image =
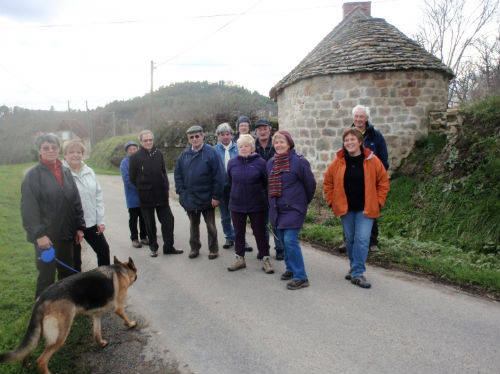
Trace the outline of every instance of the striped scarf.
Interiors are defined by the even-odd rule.
[[[290,172],[290,158],[289,160],[290,151],[282,154],[275,154],[273,166],[269,178],[269,197],[282,197],[282,172]]]

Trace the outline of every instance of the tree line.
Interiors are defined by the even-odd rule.
[[[245,114],[253,118],[271,118],[277,116],[277,106],[275,102],[255,91],[251,92],[243,87],[222,82],[212,83],[204,81],[175,83],[162,87],[150,94],[123,101],[116,101],[90,111],[71,110],[63,112],[25,109],[20,107],[9,108],[5,106],[0,106],[0,164],[10,164],[30,161],[36,159],[37,155],[33,147],[33,142],[36,135],[42,132],[51,132],[70,131],[80,138],[89,139],[92,146],[102,140],[115,136],[137,132],[143,129],[153,129],[154,133],[164,134],[179,139],[178,134],[191,125],[201,125],[208,131],[214,131],[218,124],[224,122],[234,123],[239,115]]]

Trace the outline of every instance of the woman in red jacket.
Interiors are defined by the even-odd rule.
[[[370,284],[363,275],[366,269],[365,265],[368,253],[371,229],[375,218],[379,217],[380,209],[384,204],[389,188],[389,182],[387,173],[382,163],[373,153],[370,149],[363,147],[363,134],[356,128],[345,129],[342,135],[344,146],[337,154],[336,158],[330,165],[324,177],[324,191],[327,204],[332,208],[335,215],[341,218],[343,227],[346,237],[346,244],[350,262],[350,269],[345,278],[354,284],[364,288],[371,288]]]

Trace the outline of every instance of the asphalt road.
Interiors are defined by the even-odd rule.
[[[366,275],[373,287],[367,290],[352,285],[343,278],[349,266],[347,260],[315,249],[305,243],[302,247],[311,287],[291,292],[279,278],[284,269],[284,263],[273,261],[276,273],[269,276],[262,271],[255,252],[247,254],[247,268],[233,273],[226,271],[233,258],[233,251],[220,248],[220,258],[209,261],[203,220],[201,227],[203,243],[200,257],[193,260],[188,259],[189,220],[179,205],[171,183],[171,205],[175,218],[175,246],[185,250],[184,255],[149,257],[149,248],[135,249],[130,246],[127,211],[120,176],[100,176],[106,207],[107,235],[112,254],[125,261],[130,255],[138,267],[138,281],[129,289],[128,310],[140,316],[151,339],[143,349],[146,356],[158,356],[177,361],[188,371],[201,374],[268,373],[385,373],[500,373],[500,303],[464,294],[454,289],[402,273],[368,266]],[[218,221],[219,244],[225,241]],[[255,244],[251,235],[247,235],[250,243]]]

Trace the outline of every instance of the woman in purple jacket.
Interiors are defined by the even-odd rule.
[[[302,156],[296,153],[294,149],[294,142],[289,132],[285,130],[279,130],[274,135],[272,141],[276,152],[275,156],[268,161],[267,166],[269,185],[268,197],[269,201],[269,218],[277,236],[284,246],[286,270],[281,276],[282,280],[291,280],[287,285],[287,289],[294,290],[309,286],[298,235],[305,219],[307,208],[313,197],[316,189],[316,182],[308,161]]]
[[[246,267],[245,256],[245,236],[247,215],[250,219],[251,225],[256,241],[258,250],[257,258],[262,261],[262,269],[269,274],[274,273],[269,257],[269,246],[266,234],[266,224],[267,202],[266,189],[267,185],[266,162],[255,151],[255,140],[250,134],[244,134],[237,139],[238,156],[229,160],[227,168],[228,183],[231,187],[229,206],[235,234],[235,249],[236,255],[233,264],[228,267],[228,271],[235,271]]]

